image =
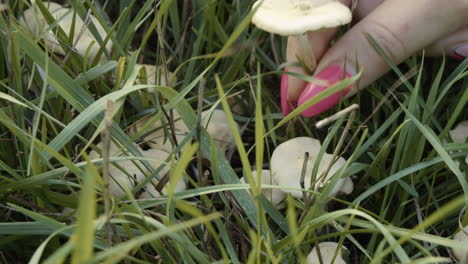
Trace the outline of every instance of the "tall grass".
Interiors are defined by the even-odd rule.
[[[109,34],[105,39],[97,38],[102,48],[109,40],[115,44],[111,53],[100,52],[108,61],[102,65],[71,52],[68,56],[56,55],[47,50],[41,35],[35,36],[18,23],[18,19],[31,2],[10,0],[10,8],[0,16],[0,222],[0,262],[11,263],[209,263],[302,263],[314,244],[323,241],[340,241],[349,251],[348,263],[436,263],[449,261],[451,248],[466,248],[466,245],[449,239],[463,225],[468,225],[468,217],[463,218],[462,210],[468,203],[467,165],[463,160],[468,153],[468,144],[453,144],[447,132],[458,122],[468,119],[468,59],[461,62],[415,57],[398,66],[394,66],[375,42],[374,46],[392,67],[392,71],[353,98],[324,114],[326,116],[353,103],[362,106],[356,114],[338,120],[328,128],[314,129],[315,119],[300,117],[300,108],[283,119],[279,105],[279,77],[285,56],[286,39],[259,31],[250,25],[250,1],[125,0],[119,1],[67,1],[81,18],[92,12]],[[151,167],[137,147],[141,134],[130,137],[126,128],[142,117],[154,112],[153,120],[169,121],[164,113],[175,109],[192,132],[172,152],[179,161],[167,160],[171,165],[168,196],[143,200],[134,199],[142,184],[134,190],[127,190],[128,198],[111,200],[109,208],[105,207],[104,184],[100,169],[103,159],[91,160],[86,156],[99,140],[102,133],[110,133],[113,142],[129,150],[128,157],[109,157],[111,163],[131,158],[151,171],[147,181],[159,176],[159,169]],[[274,148],[286,140],[298,136],[311,136],[323,142],[323,151],[335,152],[347,159],[345,167],[336,173],[329,186],[317,193],[305,190],[315,200],[287,199],[285,209],[277,209],[260,193],[260,188],[280,188],[254,181],[251,169],[269,168],[269,158]],[[241,133],[235,133],[235,154],[228,160],[203,128],[198,136],[197,98],[203,98],[203,109],[215,107],[224,109],[233,129],[235,120],[242,126]],[[137,63],[161,65],[176,73],[178,81],[169,87],[153,86],[155,94],[146,92],[148,85],[136,83],[140,69]],[[356,190],[350,195],[330,200],[327,196],[338,179],[352,175]],[[198,187],[196,157],[198,147],[210,159],[208,184]],[[191,182],[191,189],[174,194],[172,184],[180,176]],[[344,88],[355,79],[342,82],[309,101],[306,105],[313,105],[322,97]],[[109,99],[114,102],[113,123],[106,128],[104,119]],[[41,0],[36,1],[54,31],[57,25]],[[67,50],[71,44],[64,31],[59,36],[61,45]],[[233,98],[238,101],[243,113],[238,115],[230,109]],[[240,184],[239,178],[245,175],[250,184]]]

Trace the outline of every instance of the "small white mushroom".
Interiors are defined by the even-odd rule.
[[[336,251],[338,250],[337,256],[336,257],[333,263],[335,264],[346,264],[342,257],[342,249],[346,250],[348,250],[343,245],[341,249],[337,249],[339,244],[334,242],[323,242],[318,244],[319,249],[322,260],[322,264],[330,264],[333,262],[331,262]],[[307,264],[320,264],[321,262],[320,262],[317,250],[315,246],[307,257]]]
[[[453,248],[452,250],[453,254],[460,262],[461,263],[465,263],[468,258],[468,226],[466,226],[456,234],[455,235],[453,239],[456,241],[461,242],[467,244],[465,250],[457,248]]]
[[[202,113],[202,122],[208,133],[213,137],[215,142],[222,152],[226,152],[230,146],[234,143],[234,137],[231,129],[225,112],[221,110],[216,109],[212,112],[208,110]],[[236,123],[236,128],[239,132],[240,129],[238,124]]]
[[[75,23],[73,44],[77,53],[83,57],[91,44],[92,44],[88,54],[90,59],[94,59],[100,48],[99,43],[80,17],[76,14]],[[47,22],[37,6],[34,6],[24,11],[23,15],[20,20],[20,23],[29,29],[34,35],[38,36],[44,33],[49,27]],[[68,36],[70,34],[72,29],[73,11],[58,4],[53,2],[44,2],[44,4],[52,15],[58,22],[58,24]],[[66,54],[54,33],[54,29],[48,30],[44,35],[45,42],[48,48],[55,53],[62,55]],[[93,23],[97,30],[102,40],[106,39],[107,33],[101,25],[96,17],[90,14],[89,17],[89,23]],[[112,42],[110,39],[106,44],[105,48],[109,53],[112,48]],[[104,56],[101,56],[101,62],[105,61]],[[83,29],[83,33],[81,34],[82,29]]]
[[[451,137],[454,142],[457,143],[464,144],[466,141],[468,137],[468,120],[467,120],[459,123],[454,129],[449,131]],[[468,154],[465,159],[465,161],[468,165]]]
[[[140,161],[125,160],[115,163],[123,169],[121,169],[116,166],[111,164],[109,167],[109,172],[111,179],[109,183],[109,190],[112,195],[117,198],[122,197],[125,193],[125,188],[132,190],[136,185],[144,181],[149,174],[149,172],[146,168]],[[151,159],[147,162],[156,170],[168,158],[169,154],[164,151],[156,149],[151,149],[141,152],[144,158]],[[150,193],[155,197],[157,192],[152,184],[156,185],[158,182],[155,177],[151,182],[145,185],[146,191],[144,191],[141,197],[147,198],[151,197]],[[161,177],[167,173],[169,169],[169,166],[165,166],[159,173]],[[177,184],[181,186],[176,189],[178,190],[185,189],[185,183],[183,179]]]
[[[170,137],[172,136],[172,132],[169,125],[167,121],[165,121],[163,126],[161,119],[157,119],[146,131],[145,129],[143,136],[142,141],[148,144],[151,148],[158,149],[168,152],[172,152],[173,148]],[[185,138],[186,138],[190,131],[183,120],[180,117],[178,113],[174,111],[173,113],[175,137],[179,145]],[[150,120],[153,116],[147,116],[134,123],[130,129],[129,134],[131,137],[141,130]]]
[[[111,141],[109,148],[109,157],[115,157],[122,156],[123,154],[123,152],[117,145],[112,142]],[[100,142],[95,146],[101,150],[101,154],[94,150],[90,151],[90,152],[88,155],[88,156],[91,160],[100,159],[101,157],[103,144],[104,143]]]
[[[309,189],[314,164],[321,148],[320,142],[315,139],[307,137],[297,137],[280,144],[273,152],[270,163],[272,174],[278,185],[296,188],[301,188],[300,182],[304,161],[305,153],[309,152],[309,157],[307,161],[307,168],[304,179],[304,185],[306,189]],[[333,156],[330,154],[324,153],[318,168],[314,190],[324,187],[335,173],[345,164],[346,160],[341,157],[334,163],[325,178],[322,175],[331,163]],[[351,194],[353,187],[353,183],[349,177],[345,178],[341,178],[331,191],[330,195],[334,196],[339,193]],[[282,191],[289,193],[298,198],[302,197],[302,191],[285,189]]]
[[[279,189],[275,189],[265,188],[266,189],[262,189],[262,193],[265,197],[267,199],[275,206],[279,209],[285,206],[282,204],[281,203],[287,195],[284,192]],[[275,185],[277,185],[277,183],[271,175],[270,170],[262,170],[261,179],[262,184]],[[252,170],[252,174],[255,180],[257,180],[257,172]],[[244,177],[240,178],[241,183],[246,183]]]
[[[164,67],[160,66],[153,65],[147,64],[141,64],[141,66],[145,69],[146,73],[146,82],[148,85],[169,86],[174,86],[174,85],[176,81],[176,76],[174,73],[170,72],[167,73],[168,82],[166,82],[166,79]],[[154,88],[149,88],[148,91],[150,92],[154,92]],[[141,80],[138,80],[137,83],[142,84]],[[140,78],[142,77],[140,74]]]

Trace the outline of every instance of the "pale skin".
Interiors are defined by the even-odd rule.
[[[372,36],[396,64],[423,50],[425,55],[435,56],[454,54],[457,48],[468,45],[468,0],[355,0],[353,12],[353,22],[349,30],[332,45],[330,43],[338,29],[334,28],[308,33],[313,52],[318,63],[315,73],[319,72],[331,65],[344,65],[345,59],[348,65],[356,65],[356,56],[362,72],[359,87],[354,86],[346,98],[356,93],[358,88],[363,89],[391,69],[388,65],[374,48],[365,35],[369,34]],[[307,83],[300,79],[288,76],[288,98],[295,100],[301,95]],[[287,62],[293,65],[297,60],[297,56],[301,56],[297,37],[288,37]],[[286,70],[307,75],[301,67],[291,66]],[[350,7],[353,0],[339,0]],[[353,75],[353,67],[348,67]]]

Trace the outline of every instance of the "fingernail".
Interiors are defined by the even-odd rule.
[[[453,54],[452,52],[451,57],[455,58],[456,59],[462,60],[468,57],[468,45],[466,44],[464,45],[462,45],[455,48]]]
[[[301,105],[319,93],[345,78],[348,78],[355,74],[354,70],[347,65],[346,73],[342,66],[332,65],[323,70],[319,73],[314,76],[317,79],[325,81],[328,84],[324,85],[322,84],[312,83],[312,82],[308,84],[299,98],[298,105]],[[335,93],[319,102],[302,112],[302,115],[306,117],[312,117],[317,115],[329,109],[338,103],[342,97],[343,97],[351,90],[352,86],[351,85],[343,90]]]
[[[280,92],[281,100],[281,104],[283,116],[287,116],[292,110],[292,107],[295,107],[297,103],[298,102],[292,102],[288,100],[288,76],[287,74],[283,74],[281,78],[281,94]],[[286,68],[285,71],[287,71]]]

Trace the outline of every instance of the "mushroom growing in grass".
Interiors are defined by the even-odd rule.
[[[265,188],[266,189],[262,189],[262,193],[265,197],[267,199],[276,207],[279,209],[285,207],[283,206],[285,205],[280,203],[285,199],[286,195],[283,191],[279,189],[275,189]],[[277,185],[277,183],[271,175],[270,170],[262,170],[261,179],[261,183],[264,184],[273,185]],[[253,178],[257,181],[257,173],[256,171],[252,171]],[[242,184],[246,182],[243,176],[240,180]]]
[[[468,226],[466,226],[456,234],[455,235],[453,239],[453,240],[467,244],[466,249],[466,250],[461,249],[457,248],[453,248],[452,250],[453,254],[460,262],[461,263],[466,263],[466,260],[468,260]]]
[[[449,132],[451,137],[455,143],[458,143],[463,144],[467,141],[468,135],[468,120],[467,120],[459,123],[454,129]],[[468,154],[465,159],[465,161],[468,165]]]
[[[168,152],[173,152],[173,145],[171,142],[172,132],[168,123],[163,116],[152,124],[143,133],[142,141],[147,144],[154,149],[159,149]],[[178,113],[174,111],[173,113],[174,125],[174,132],[178,145],[186,138],[190,131]],[[130,136],[134,136],[138,132],[150,121],[153,116],[147,116],[133,124],[130,128],[129,133]],[[161,120],[164,119],[164,125]]]
[[[298,59],[309,74],[315,70],[316,65],[316,61],[307,33],[312,31],[316,31],[327,28],[331,28],[350,23],[352,16],[350,9],[338,1],[334,0],[258,0],[252,7],[255,11],[252,21],[257,27],[265,31],[283,36],[297,36],[299,45],[299,50],[302,57]],[[281,97],[283,114],[288,114],[297,105],[297,101],[301,93],[299,90],[288,89],[288,85],[281,85]],[[282,82],[288,82],[288,76],[284,74]]]
[[[23,15],[20,20],[20,23],[30,30],[34,35],[38,36],[44,33],[45,43],[49,49],[55,53],[62,55],[66,54],[59,42],[59,40],[54,33],[54,29],[46,31],[49,27],[49,25],[37,6],[34,6],[24,11]],[[90,59],[94,59],[100,49],[100,44],[77,13],[76,13],[73,41],[72,43],[77,53],[84,57],[88,51],[88,56]],[[44,4],[62,29],[69,36],[72,30],[72,26],[74,13],[72,9],[66,8],[56,3],[50,2],[44,2]],[[93,23],[98,32],[101,39],[104,40],[108,34],[101,25],[96,17],[90,14],[88,23]],[[105,49],[109,53],[112,48],[112,41],[109,40],[106,44]],[[104,56],[101,55],[100,62],[104,62],[105,60]]]
[[[109,173],[111,177],[109,184],[109,192],[115,197],[119,198],[125,195],[125,188],[132,190],[136,185],[142,182],[146,179],[146,176],[150,174],[140,161],[124,160],[117,163],[122,169],[119,168],[113,165],[109,166]],[[142,152],[143,157],[148,159],[149,164],[155,169],[162,165],[169,156],[168,152],[156,149],[150,149]],[[145,185],[146,190],[142,193],[141,198],[150,198],[159,196],[159,194],[154,187],[158,182],[155,177],[152,181]],[[178,184],[176,191],[186,190],[186,186],[183,179]],[[159,173],[161,177],[169,171],[169,167],[167,164]]]
[[[207,110],[202,113],[202,122],[208,134],[212,136],[216,144],[224,154],[228,149],[234,142],[234,137],[225,112],[221,110],[216,109],[213,111]],[[236,129],[239,131],[239,125],[235,122]]]
[[[339,244],[334,242],[323,242],[318,244],[319,249],[318,251],[316,247],[315,246],[307,257],[307,264],[331,264],[336,251],[338,250],[336,257],[333,263],[336,264],[346,264],[346,263],[342,257],[342,249],[347,250],[343,245],[341,249],[338,249]],[[322,263],[319,258],[318,252],[320,252]]]
[[[176,75],[173,73],[168,71],[167,73],[167,77],[168,79],[166,83],[166,74],[165,70],[163,66],[159,66],[147,64],[141,64],[142,68],[144,68],[146,74],[145,78],[148,85],[169,86],[174,86],[174,85],[176,81]],[[139,75],[139,80],[137,83],[141,84],[142,82],[141,81],[143,76]],[[149,88],[148,91],[150,92],[154,92],[154,88]]]
[[[301,189],[301,179],[305,155],[306,151],[308,154],[307,166],[304,177],[304,186],[306,190],[310,188],[313,167],[321,148],[320,142],[316,139],[305,137],[297,137],[282,143],[274,150],[271,159],[270,164],[272,175],[278,185]],[[318,167],[314,189],[316,191],[326,185],[334,174],[345,164],[346,160],[340,157],[333,163],[326,176],[322,176],[328,167],[333,161],[333,155],[324,153]],[[332,189],[330,196],[334,196],[340,193],[350,194],[354,188],[353,183],[349,176],[338,180],[337,184]],[[283,191],[289,193],[298,198],[302,198],[302,192],[297,190],[283,189]]]

